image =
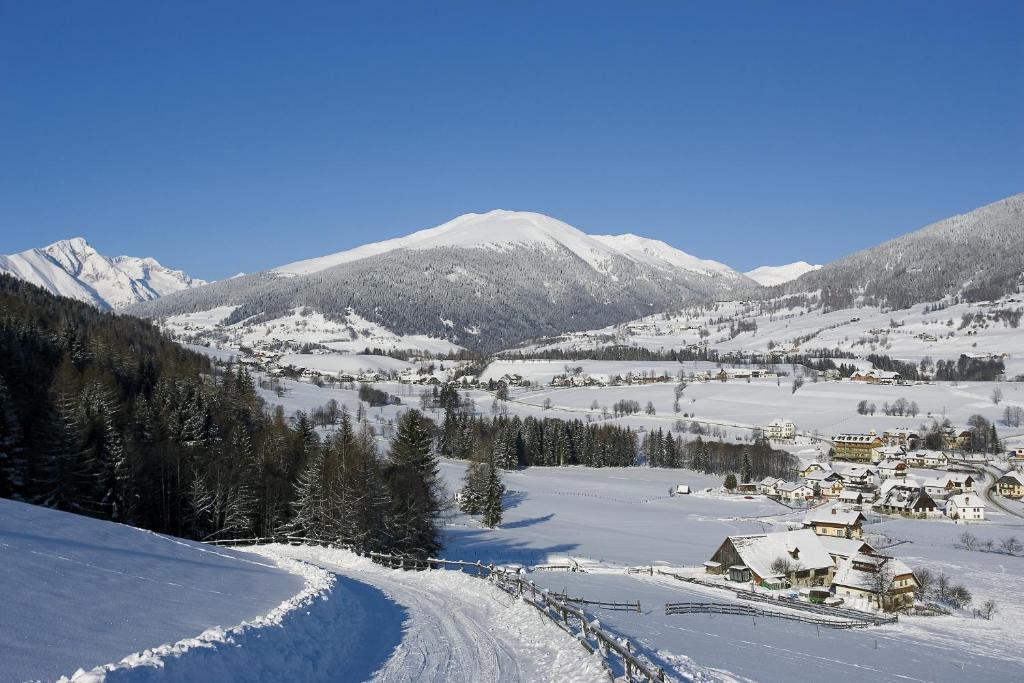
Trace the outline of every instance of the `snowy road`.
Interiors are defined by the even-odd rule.
[[[370,679],[388,683],[410,681],[590,681],[607,680],[598,662],[570,637],[528,605],[512,598],[486,582],[452,571],[404,572],[381,567],[345,551],[311,547],[271,546],[271,552],[306,562],[383,591],[403,613],[400,642]],[[392,610],[371,628],[389,628],[399,612]]]

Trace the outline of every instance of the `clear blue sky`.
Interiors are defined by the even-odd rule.
[[[1024,189],[1024,2],[605,3],[601,2],[324,2],[63,2],[0,0],[0,253],[11,253],[80,233],[104,253],[148,255],[207,279],[256,270],[430,227],[464,212],[503,208],[545,212],[592,233],[633,231],[739,268],[797,260],[824,261]]]

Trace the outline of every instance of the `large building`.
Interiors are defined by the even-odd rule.
[[[832,440],[833,455],[835,459],[859,462],[874,462],[878,451],[883,445],[882,439],[873,430],[867,434],[839,434],[834,436]]]
[[[795,438],[796,434],[796,429],[795,424],[790,420],[784,419],[776,419],[769,423],[763,430],[765,436],[770,439],[775,440],[791,440]]]

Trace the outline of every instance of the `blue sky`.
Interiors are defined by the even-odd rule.
[[[741,269],[796,260],[825,261],[1024,189],[1024,2],[605,3],[601,2],[217,3],[61,2],[0,0],[0,254],[13,252],[82,234],[104,253],[149,255],[201,277],[217,278],[331,252],[435,225],[464,212],[504,208],[546,212],[592,233],[635,232]]]

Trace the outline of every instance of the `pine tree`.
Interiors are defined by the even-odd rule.
[[[752,482],[752,467],[749,452],[744,448],[741,470],[741,480],[744,484]]]
[[[490,528],[497,527],[501,523],[503,512],[503,499],[505,488],[501,481],[499,470],[493,458],[486,466],[487,473],[484,486],[483,516],[482,521],[484,525]]]
[[[438,466],[424,418],[418,410],[409,410],[399,418],[397,433],[390,450],[390,466],[386,474],[391,503],[387,520],[390,543],[397,552],[425,558],[435,553],[440,547],[439,517],[443,509],[443,488],[438,476]]]

